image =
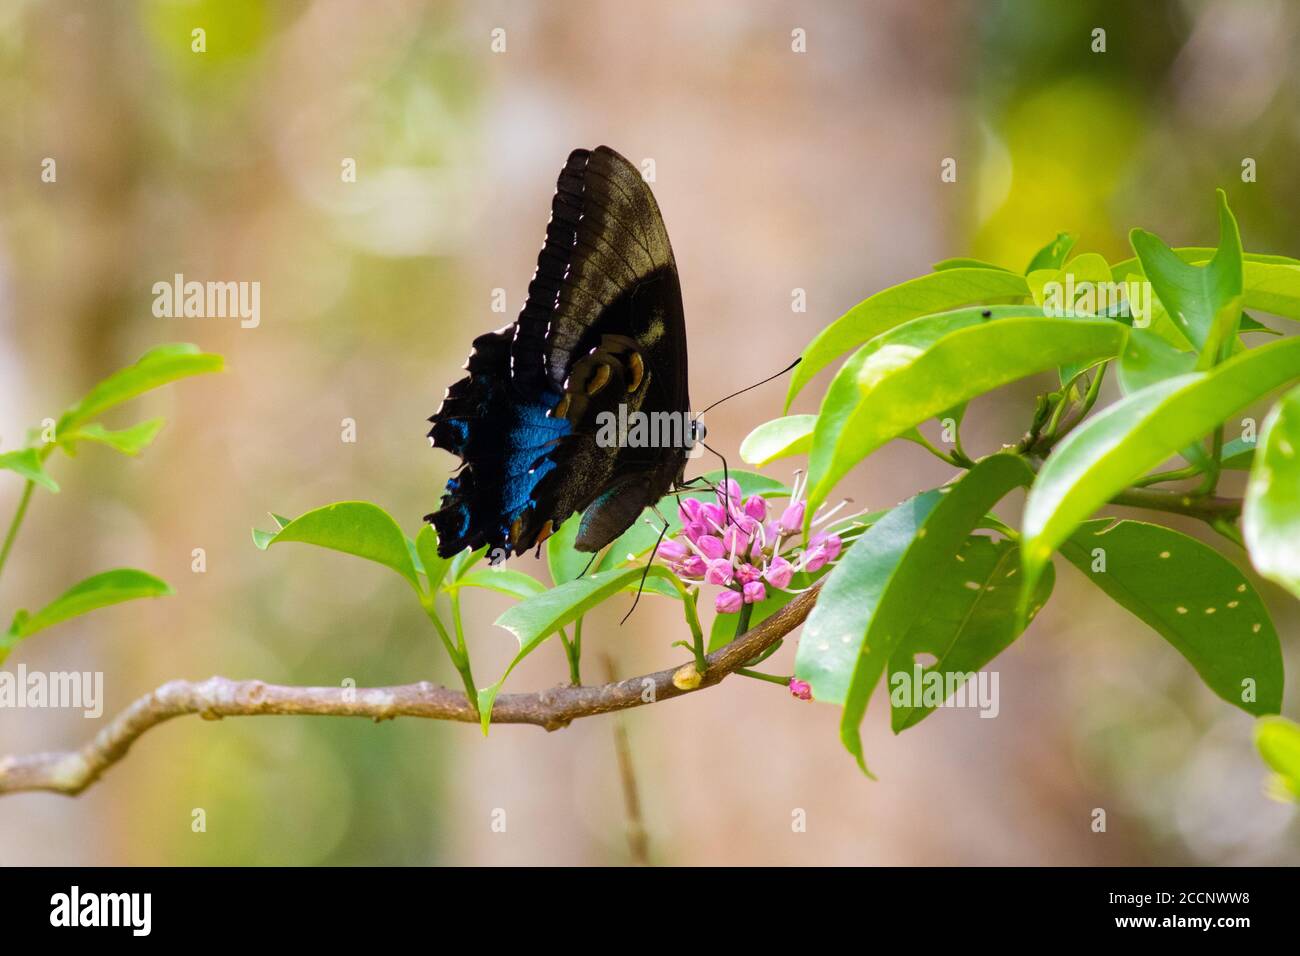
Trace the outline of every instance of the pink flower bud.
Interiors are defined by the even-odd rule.
[[[718,613],[735,613],[739,611],[743,603],[743,598],[741,594],[733,590],[727,589],[719,592],[715,599],[715,608]]]
[[[810,547],[822,549],[828,562],[836,559],[842,550],[842,542],[839,536],[822,532],[814,535],[810,540]]]
[[[816,572],[826,565],[830,559],[827,554],[827,550],[823,544],[808,548],[804,555],[803,566],[806,571],[811,572]]]
[[[768,504],[764,498],[757,494],[749,497],[744,503],[744,513],[751,518],[759,522],[765,520],[767,516]]]
[[[793,565],[783,557],[777,556],[769,563],[764,573],[765,580],[777,589],[786,589],[790,584],[794,571]]]
[[[766,589],[761,581],[752,581],[743,585],[743,598],[745,603],[752,604],[763,601],[766,597]]]
[[[667,562],[680,562],[689,553],[686,545],[681,542],[671,538],[667,538],[660,543],[658,550],[658,554]]]
[[[685,523],[683,529],[689,539],[697,542],[699,538],[712,532],[702,521],[696,520]]]
[[[736,570],[735,574],[736,580],[743,585],[759,580],[761,573],[759,569],[750,564],[746,563],[739,566]]]
[[[779,521],[780,530],[786,534],[796,533],[802,529],[805,511],[805,506],[803,502],[797,502],[787,506],[784,510]]]
[[[810,684],[796,678],[791,678],[788,686],[792,695],[800,700],[811,701],[813,698]]]
[[[718,496],[720,502],[724,501],[724,498],[733,500],[737,502],[741,500],[743,493],[738,482],[734,479],[729,479],[724,487],[719,489]]]
[[[712,526],[722,527],[726,521],[726,513],[720,504],[706,503],[701,506],[701,515],[700,520]]]
[[[684,524],[691,522],[699,521],[701,512],[702,504],[698,499],[688,497],[683,498],[679,506],[679,516]]]
[[[734,576],[734,568],[730,561],[724,558],[718,558],[709,561],[705,575],[705,580],[711,584],[725,586],[730,585]]]
[[[721,559],[728,553],[721,538],[714,535],[701,535],[695,542],[698,549],[707,559]]]
[[[702,578],[706,572],[707,568],[707,564],[704,559],[696,555],[692,554],[685,557],[675,568],[679,576],[693,578]]]
[[[726,527],[722,537],[722,541],[728,553],[744,554],[748,549],[750,542],[749,536],[736,524],[731,524]]]

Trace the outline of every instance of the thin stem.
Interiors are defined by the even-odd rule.
[[[1132,487],[1140,488],[1159,483],[1182,480],[1193,477],[1201,473],[1201,467],[1193,465],[1152,474],[1139,479],[1133,483]]]
[[[907,436],[915,443],[920,445],[936,457],[948,464],[958,467],[968,467],[967,465],[963,465],[955,456],[944,453],[937,448],[922,434],[919,429],[914,429],[914,436]]]
[[[24,519],[36,484],[30,478],[25,484],[16,512],[11,522],[2,547],[0,551],[0,572],[2,572],[13,547],[18,531]]]
[[[749,629],[750,621],[752,615],[753,605],[748,603],[742,605],[739,613],[736,627],[733,636],[733,640],[739,637]]]
[[[1205,479],[1197,492],[1202,495],[1212,495],[1217,487],[1221,470],[1221,459],[1223,444],[1223,427],[1221,423],[1214,431],[1210,456],[1210,467],[1206,470]]]
[[[1113,504],[1186,515],[1210,522],[1217,520],[1233,520],[1240,515],[1242,504],[1241,499],[1207,496],[1150,489],[1131,489],[1114,496],[1111,500]]]
[[[793,679],[789,676],[782,676],[769,674],[745,668],[739,668],[734,672],[738,675],[758,680],[789,687],[789,682]]]
[[[469,703],[477,711],[477,691],[467,653],[463,650],[463,631],[460,630],[458,600],[453,591],[452,597],[453,615],[458,631],[457,640],[454,641],[437,613],[431,597],[422,602],[427,615],[435,627],[454,666],[460,675]]]
[[[686,619],[692,634],[693,642],[692,646],[697,674],[704,674],[707,669],[705,642],[697,610],[698,590],[694,588],[688,588],[683,590],[683,602]]]

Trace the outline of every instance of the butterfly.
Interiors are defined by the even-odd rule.
[[[431,444],[461,457],[462,465],[446,484],[439,509],[425,518],[438,532],[438,553],[443,557],[486,545],[502,558],[538,547],[572,514],[582,513],[574,547],[583,552],[598,552],[629,528],[645,510],[681,484],[690,444],[698,426],[689,413],[686,334],[678,271],[658,205],[637,168],[613,149],[573,150],[559,175],[546,236],[524,307],[514,323],[474,339],[463,377],[448,389],[428,434]],[[635,447],[632,443],[601,441],[599,424],[620,413],[673,413],[691,426],[684,442]]]

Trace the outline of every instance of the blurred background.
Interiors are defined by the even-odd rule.
[[[1214,187],[1226,188],[1248,250],[1300,255],[1300,194],[1289,171],[1300,143],[1299,6],[1280,2],[1151,2],[1140,4],[742,2],[319,2],[6,0],[0,13],[0,450],[154,344],[187,340],[227,356],[228,372],[173,385],[117,412],[110,426],[164,414],[168,427],[138,461],[96,447],[49,464],[63,492],[38,494],[0,588],[0,612],[43,604],[78,579],[111,566],[136,565],[170,580],[179,594],[80,617],[21,646],[7,667],[105,672],[106,717],[167,679],[222,675],[325,685],[457,680],[407,587],[386,569],[311,548],[253,549],[248,529],[340,499],[371,499],[414,534],[454,463],[426,445],[425,424],[476,335],[514,318],[535,265],[557,173],[571,148],[607,143],[637,162],[654,159],[656,192],[681,268],[697,408],[782,366],[824,325],[866,296],[951,256],[978,256],[1018,269],[1062,228],[1080,235],[1079,250],[1127,258],[1127,229],[1140,224],[1179,246],[1215,244]],[[1170,647],[1058,560],[1058,591],[1030,631],[992,666],[1001,672],[1001,718],[948,709],[894,738],[879,706],[867,714],[865,746],[879,783],[864,779],[838,743],[838,709],[799,702],[779,687],[736,678],[711,691],[625,715],[653,861],[672,864],[1300,864],[1296,811],[1266,799],[1249,717],[1215,698]],[[185,718],[154,730],[81,798],[28,793],[0,799],[2,864],[618,864],[629,860],[612,718],[587,719],[561,732],[403,720]],[[594,681],[607,654],[621,677],[664,667],[680,658],[678,610],[649,599],[622,628],[623,598],[587,619],[585,673]],[[261,323],[154,317],[151,286],[178,273],[189,279],[261,282]],[[881,507],[947,479],[947,468],[913,445],[896,442],[840,486],[862,506]],[[70,711],[0,711],[0,755],[79,746],[102,725]],[[965,427],[967,449],[985,452],[1019,436],[1044,377],[975,402]],[[467,610],[476,674],[487,684],[514,653],[512,635],[491,625],[506,599],[475,593]],[[710,434],[732,455],[749,428],[779,414],[785,385],[771,384],[710,414]],[[514,672],[507,689],[538,690],[566,679],[561,647],[550,644]],[[1298,609],[1277,587],[1261,584],[1296,674]],[[11,515],[22,483],[0,474],[0,515]],[[957,182],[940,182],[940,161],[957,159]],[[1093,808],[1107,810],[1107,833],[1091,832]],[[505,289],[507,316],[492,312],[493,289]],[[45,157],[57,160],[57,182],[41,182]],[[806,290],[807,312],[791,312],[792,290]],[[825,374],[797,406],[813,411]],[[1246,157],[1257,161],[1257,183],[1241,182]],[[208,570],[191,572],[191,551],[202,547]],[[193,29],[206,31],[206,53],[191,52]],[[345,418],[356,420],[356,443],[340,440]],[[194,809],[206,811],[207,832],[191,832]],[[771,669],[792,667],[793,641]]]

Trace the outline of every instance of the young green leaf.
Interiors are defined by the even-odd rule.
[[[976,303],[1023,298],[1028,295],[1028,288],[1023,277],[1008,271],[984,268],[953,268],[925,275],[883,290],[861,302],[820,332],[803,352],[801,362],[795,367],[786,400],[787,410],[797,394],[818,372],[844,353],[906,321]]]
[[[887,685],[890,691],[891,725],[895,734],[915,725],[935,709],[929,702],[919,704],[911,694],[894,693],[904,686],[923,687],[931,675],[940,675],[946,692],[961,686],[1005,649],[1019,636],[1016,615],[1018,588],[1014,578],[1019,572],[1019,548],[1012,540],[993,540],[987,536],[971,535],[952,559],[960,565],[958,580],[947,576],[926,595],[925,605],[889,661]],[[1033,603],[1035,609],[1047,603],[1055,580],[1050,563],[1037,587]],[[915,658],[922,653],[935,657],[935,662],[924,667]],[[906,675],[906,685],[896,677],[900,674]]]
[[[270,534],[253,530],[254,543],[263,551],[273,543],[287,542],[306,543],[364,558],[385,565],[403,576],[419,594],[423,593],[405,537],[392,517],[382,509],[369,502],[349,501],[328,505],[309,512],[291,521],[277,532]]]
[[[1278,637],[1263,601],[1232,562],[1196,539],[1163,526],[1143,522],[1103,518],[1084,523],[1060,548],[1062,554],[1110,597],[1161,635],[1191,663],[1210,689],[1226,701],[1256,716],[1280,710],[1283,686],[1283,664]]]
[[[935,262],[931,268],[936,272],[960,268],[968,268],[987,269],[1010,272],[1007,268],[986,261],[968,257],[954,257]]]
[[[1033,474],[1022,458],[1001,453],[985,459],[954,484],[913,497],[879,519],[841,559],[824,584],[817,603],[804,628],[796,660],[795,675],[809,683],[817,700],[844,704],[840,738],[866,771],[858,727],[874,688],[919,607],[924,606],[934,589],[959,577],[961,565],[953,558],[971,530],[983,519],[989,508],[1014,487],[1026,485]]]
[[[478,569],[468,572],[450,586],[452,590],[462,587],[475,587],[491,590],[521,599],[525,599],[544,592],[547,588],[543,584],[524,572],[504,567]]]
[[[170,595],[175,592],[165,581],[144,572],[134,569],[117,569],[92,576],[75,585],[50,604],[33,614],[22,611],[16,616],[6,637],[0,644],[0,664],[17,642],[58,623],[97,609],[135,599]]]
[[[124,429],[110,430],[98,423],[88,423],[69,432],[59,435],[59,443],[67,452],[72,453],[78,441],[90,441],[106,445],[125,455],[136,456],[151,444],[165,423],[163,418],[155,418]]]
[[[777,459],[806,453],[811,448],[812,436],[816,421],[816,415],[792,415],[767,422],[751,431],[741,444],[740,451],[741,458],[749,464],[760,467]]]
[[[64,412],[56,426],[56,435],[61,436],[96,418],[103,412],[142,393],[188,376],[218,371],[223,368],[222,356],[200,352],[197,346],[183,343],[159,346],[148,352],[134,364],[114,373],[94,387],[81,401]]]
[[[1300,375],[1300,338],[1293,337],[1244,352],[1207,372],[1198,372],[1158,382],[1119,401],[1082,423],[1054,448],[1041,469],[1026,501],[1022,531],[1023,588],[1031,588],[1045,560],[1088,516],[1136,480],[1184,448],[1205,436],[1226,418]]]
[[[437,534],[432,525],[425,523],[415,539],[415,548],[427,580],[427,587],[430,595],[436,594],[444,579],[451,564],[451,560],[440,557],[437,552]]]
[[[1224,443],[1221,453],[1221,468],[1232,470],[1250,470],[1254,459],[1257,441],[1247,441],[1243,438],[1237,438]]]
[[[1256,722],[1255,741],[1258,750],[1264,760],[1276,774],[1271,792],[1280,799],[1292,802],[1300,802],[1300,725],[1281,717],[1265,717]]]
[[[1260,574],[1288,589],[1294,595],[1300,598],[1300,388],[1295,388],[1282,397],[1267,416],[1261,429],[1244,501],[1242,529],[1253,565]]]
[[[1035,254],[1025,269],[1026,276],[1035,271],[1046,269],[1058,269],[1064,264],[1066,257],[1075,245],[1076,238],[1068,233],[1060,231],[1054,239]]]
[[[45,470],[37,448],[29,448],[0,454],[0,470],[10,470],[44,488],[57,494],[59,486]]]
[[[1221,360],[1225,344],[1235,339],[1243,303],[1243,257],[1237,224],[1227,204],[1225,194],[1219,189],[1220,247],[1206,266],[1193,266],[1185,262],[1155,235],[1140,229],[1131,231],[1130,241],[1157,296],[1170,316],[1201,354],[1200,368],[1207,368]]]
[[[1198,355],[1191,351],[1180,351],[1159,334],[1148,328],[1135,328],[1130,331],[1127,343],[1118,362],[1118,378],[1122,393],[1129,395],[1157,382],[1194,371]]]
[[[836,483],[856,464],[883,445],[931,417],[990,390],[1040,371],[1072,362],[1093,362],[1113,357],[1121,351],[1128,328],[1112,320],[1048,318],[1032,306],[961,310],[914,320],[871,341],[847,361],[830,385],[817,419],[809,461],[808,517],[825,500]]]

